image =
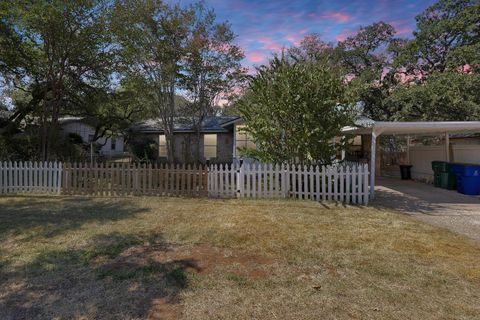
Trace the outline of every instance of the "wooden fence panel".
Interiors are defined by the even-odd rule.
[[[119,164],[115,163],[109,164],[102,163],[86,164],[87,163],[77,164],[65,164],[63,181],[65,187],[61,190],[66,194],[75,194],[105,196],[148,195],[187,196],[204,196],[208,195],[208,181],[204,182],[208,174],[207,168],[203,166],[168,165],[134,164]]]

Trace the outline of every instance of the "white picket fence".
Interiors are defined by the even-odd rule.
[[[4,162],[0,162],[0,194],[19,193],[60,193],[61,189],[62,169],[62,163],[53,162]]]
[[[278,165],[253,163],[240,165],[213,165],[209,167],[208,181],[210,197],[221,197],[226,198],[230,197],[249,198],[287,198],[308,199],[318,201],[336,201],[357,204],[368,204],[369,196],[369,180],[368,165],[352,163],[346,164],[337,164],[330,166],[322,166]]]
[[[242,165],[237,164],[227,165],[211,165],[203,174],[208,176],[204,189],[208,191],[208,196],[216,198],[289,198],[306,199],[318,201],[334,201],[357,204],[368,204],[369,196],[369,176],[367,164],[349,163],[343,163],[326,166],[277,165],[257,163],[244,164]],[[61,186],[66,171],[64,170],[61,162],[0,162],[0,194],[25,193],[54,193],[67,192],[66,186]],[[177,184],[184,182],[186,187],[189,183],[189,179],[177,178]],[[94,187],[98,185],[98,177],[92,176]],[[147,179],[151,175],[145,175],[146,182],[154,180]],[[91,170],[84,166],[85,172]],[[187,172],[180,172],[185,176]]]

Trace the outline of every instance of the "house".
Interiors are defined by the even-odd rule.
[[[249,136],[241,130],[244,126],[243,121],[239,116],[209,116],[204,119],[200,125],[196,127],[193,123],[186,118],[177,117],[174,122],[174,161],[177,163],[193,163],[198,161],[204,163],[208,161],[220,163],[231,163],[240,157],[239,148],[244,147],[255,148],[255,144]],[[167,160],[167,152],[166,139],[161,120],[155,119],[151,119],[132,126],[132,133],[145,139],[153,140],[158,146],[158,151],[157,158],[160,160]],[[197,143],[197,134],[199,134],[199,143]]]
[[[75,134],[81,137],[84,143],[90,143],[94,136],[95,132],[95,128],[87,122],[88,121],[81,117],[64,117],[59,120],[61,130],[61,134],[66,137],[70,134]],[[103,156],[115,157],[124,155],[124,140],[122,136],[108,138],[102,137],[95,141],[100,147],[99,154]]]

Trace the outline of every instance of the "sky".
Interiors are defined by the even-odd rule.
[[[406,0],[283,0],[272,0],[268,1],[256,0],[204,0],[207,5],[215,10],[218,21],[229,21],[238,37],[235,41],[244,49],[246,57],[243,65],[250,67],[267,62],[272,53],[280,51],[284,47],[298,45],[302,38],[309,33],[319,33],[323,41],[335,43],[342,40],[356,32],[360,26],[365,26],[375,22],[382,21],[389,23],[395,27],[398,37],[411,37],[415,26],[415,16],[434,3],[434,0],[422,0],[418,1]],[[191,1],[180,1],[185,3]]]

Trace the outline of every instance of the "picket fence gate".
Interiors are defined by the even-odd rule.
[[[0,194],[21,193],[46,193],[50,194],[55,193],[60,193],[61,189],[62,163],[58,162],[10,162],[3,161],[5,162],[0,162]]]
[[[159,164],[95,163],[77,163],[69,164],[64,164],[62,193],[67,194],[75,194],[107,196],[138,195],[175,196],[207,196],[208,192],[207,177],[208,172],[206,166]]]
[[[276,165],[270,164],[255,163],[239,165],[212,165],[209,169],[209,197],[267,198],[289,198],[306,199],[318,201],[336,201],[355,204],[368,204],[369,198],[369,188],[368,184],[369,178],[368,165],[350,163],[346,165],[338,164],[326,166]]]

